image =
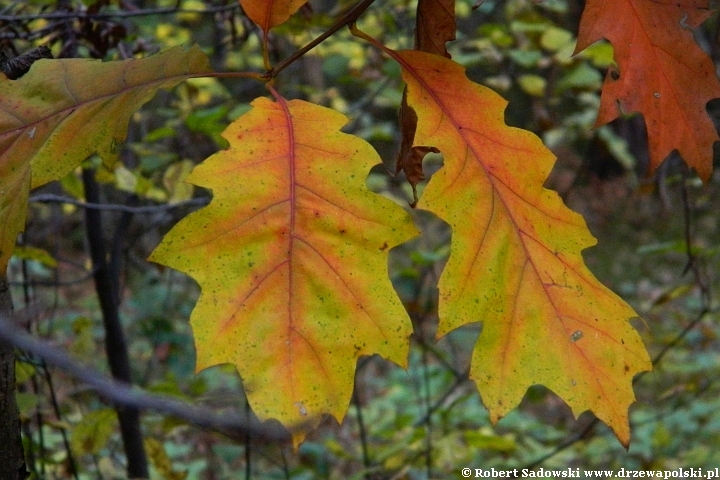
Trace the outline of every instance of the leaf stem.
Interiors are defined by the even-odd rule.
[[[373,45],[384,51],[394,58],[392,50],[389,49],[377,40],[364,32],[362,30],[358,29],[354,22],[349,24],[349,28],[352,34],[357,37],[367,41]]]
[[[265,82],[267,78],[266,74],[257,73],[253,72],[208,72],[192,76],[191,78],[206,78],[210,77],[219,78],[247,78]]]
[[[375,0],[361,0],[331,26],[328,30],[281,62],[275,67],[269,70],[264,76],[271,79],[277,76],[280,72],[342,28],[347,25],[352,25],[360,16]]]
[[[268,32],[263,31],[262,38],[262,51],[264,66],[267,71],[271,71],[272,67],[269,57],[268,46]]]
[[[371,462],[368,446],[368,441],[366,428],[362,411],[362,407],[357,393],[357,382],[352,397],[352,403],[355,409],[361,443],[362,451],[363,463],[365,470],[364,478],[370,478],[370,471],[372,467],[372,460]]]

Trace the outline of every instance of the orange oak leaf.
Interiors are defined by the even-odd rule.
[[[596,127],[614,120],[622,112],[640,112],[644,116],[648,132],[651,168],[656,169],[673,150],[678,150],[689,166],[695,169],[701,178],[707,181],[712,173],[713,143],[719,139],[712,122],[706,111],[707,102],[720,96],[720,86],[712,59],[694,42],[692,31],[687,27],[696,27],[710,15],[706,0],[683,0],[670,2],[653,0],[589,0],[582,15],[576,53],[604,37],[612,43],[619,71],[612,69],[607,73],[602,89],[601,104]]]
[[[307,3],[307,0],[239,0],[245,14],[263,30],[264,35],[267,35],[270,29],[287,21],[303,4]]]
[[[177,47],[147,58],[112,62],[79,59],[41,60],[35,62],[29,72],[17,80],[9,80],[0,74],[0,271],[4,273],[15,243],[16,236],[24,227],[29,190],[61,178],[78,166],[89,154],[98,153],[109,165],[116,156],[120,145],[125,138],[130,117],[142,105],[153,97],[159,88],[171,88],[187,78],[211,71],[208,60],[198,47],[187,49]]]
[[[528,386],[542,383],[563,398],[576,415],[590,409],[611,427],[624,445],[629,443],[628,407],[634,400],[632,381],[635,374],[652,368],[642,342],[628,320],[636,315],[632,308],[601,284],[585,266],[580,251],[596,243],[581,216],[568,209],[556,193],[542,187],[554,163],[554,157],[533,133],[508,126],[504,123],[505,100],[491,90],[468,80],[462,67],[446,58],[415,51],[389,52],[400,63],[408,91],[408,103],[419,115],[415,143],[438,147],[444,156],[444,166],[432,177],[417,207],[432,211],[452,226],[451,254],[440,281],[439,336],[469,322],[484,322],[472,359],[470,377],[476,381],[492,420],[496,421],[519,404]]]
[[[263,45],[263,55],[266,69],[271,69],[267,46],[269,30],[287,21],[291,15],[295,13],[308,0],[240,0],[240,3],[246,15],[261,28],[263,33],[262,37]]]
[[[213,190],[212,203],[185,218],[168,233],[150,259],[189,274],[201,285],[202,293],[191,316],[197,352],[197,371],[221,363],[235,364],[242,378],[252,407],[261,418],[276,418],[291,429],[296,445],[326,412],[340,419],[350,403],[356,360],[362,355],[378,354],[401,365],[405,365],[412,325],[387,276],[387,250],[416,234],[410,217],[398,204],[371,192],[364,185],[368,170],[381,160],[367,142],[339,131],[348,119],[339,112],[298,100],[287,101],[278,95],[275,102],[265,98],[256,99],[251,110],[231,124],[224,133],[231,147],[210,157],[193,170],[187,181]]]

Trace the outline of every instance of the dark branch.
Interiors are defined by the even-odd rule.
[[[265,75],[269,78],[274,78],[285,68],[311,50],[345,26],[354,23],[361,15],[375,0],[361,0],[339,19],[329,28],[325,32],[281,62]]]
[[[52,59],[53,57],[48,45],[43,45],[12,59],[7,59],[4,53],[0,51],[0,70],[6,75],[8,79],[13,80],[20,78],[26,73],[27,73],[34,62],[40,59]]]
[[[107,359],[111,374],[117,381],[130,384],[132,375],[126,338],[119,314],[119,294],[116,290],[117,283],[112,277],[112,270],[108,261],[103,233],[101,211],[86,208],[85,213],[86,237],[94,271],[95,288],[100,306],[105,334],[104,342]],[[127,461],[126,470],[128,478],[149,478],[148,460],[144,447],[144,442],[139,409],[116,405],[115,408],[118,418],[123,445]],[[99,203],[100,195],[100,188],[95,178],[95,169],[82,168],[82,177],[86,198],[93,203]]]
[[[153,15],[168,15],[184,13],[208,14],[228,11],[239,10],[239,2],[222,6],[210,7],[203,9],[184,9],[172,7],[124,11],[120,11],[101,13],[91,13],[79,11],[71,12],[62,12],[27,14],[0,14],[0,21],[15,22],[42,19],[68,20],[75,19],[101,19],[131,17]]]
[[[148,213],[155,213],[191,205],[203,206],[208,204],[210,200],[206,198],[197,198],[170,204],[136,207],[114,204],[105,204],[84,202],[70,198],[52,194],[41,194],[29,197],[29,202],[48,203],[62,203],[74,205],[84,208],[90,209],[112,211],[117,211],[137,214]]]

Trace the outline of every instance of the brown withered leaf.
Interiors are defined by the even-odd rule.
[[[449,58],[451,57],[446,48],[446,42],[455,40],[456,36],[455,5],[455,0],[419,0],[417,10],[415,50],[422,51],[439,55]]]
[[[602,38],[608,39],[613,46],[617,70],[608,72],[602,87],[602,93],[596,126],[601,126],[614,120],[624,112],[641,112],[647,125],[651,171],[657,169],[670,153],[676,150],[704,181],[709,181],[713,171],[713,147],[720,139],[705,106],[710,100],[720,97],[720,84],[712,58],[696,43],[691,29],[700,25],[711,14],[707,0],[687,0],[668,2],[657,2],[649,0],[588,0],[580,23],[576,53]]]
[[[15,80],[27,73],[34,62],[40,59],[52,59],[53,57],[52,53],[47,45],[42,45],[12,59],[8,59],[4,53],[0,52],[0,71],[5,74],[8,79]]]
[[[414,110],[406,102],[406,90],[403,95],[402,103],[399,115],[399,120],[402,134],[400,154],[397,159],[396,168],[396,175],[402,170],[405,174],[408,181],[412,187],[413,193],[413,202],[409,205],[414,208],[418,201],[416,186],[424,179],[424,173],[422,167],[422,162],[425,156],[430,152],[439,153],[438,149],[434,147],[422,146],[413,146],[414,139],[417,126],[417,116]]]
[[[455,13],[455,0],[419,0],[417,9],[415,49],[449,58],[451,57],[446,48],[446,42],[454,40],[456,28]],[[431,152],[440,153],[436,148],[424,146],[413,146],[414,138],[417,125],[417,117],[412,108],[407,105],[406,92],[404,92],[399,115],[399,120],[401,131],[401,145],[396,164],[396,174],[403,170],[412,187],[414,200],[410,205],[414,208],[418,200],[416,187],[424,178],[422,167],[422,162],[426,154]]]

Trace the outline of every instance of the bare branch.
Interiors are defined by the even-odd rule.
[[[325,32],[281,62],[266,74],[267,78],[275,78],[281,71],[331,36],[343,27],[356,21],[361,15],[375,0],[361,0],[343,15],[329,28]]]
[[[184,201],[168,204],[149,206],[133,207],[124,205],[112,204],[104,204],[84,202],[70,198],[52,194],[41,194],[29,197],[29,202],[48,203],[62,203],[74,205],[84,208],[100,210],[125,212],[138,214],[147,213],[155,213],[191,205],[203,206],[208,204],[210,200],[206,198],[196,198]]]
[[[152,394],[137,388],[131,388],[127,384],[116,381],[92,368],[81,364],[60,349],[53,346],[48,342],[39,340],[24,331],[0,314],[0,341],[3,341],[42,359],[48,364],[59,368],[66,374],[86,383],[101,396],[115,404],[146,410],[152,410],[179,418],[195,425],[224,434],[234,439],[243,439],[246,434],[257,440],[271,442],[289,442],[289,433],[275,422],[247,421],[245,411],[233,410],[217,413],[206,408],[193,406],[170,397]]]

